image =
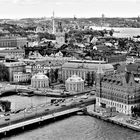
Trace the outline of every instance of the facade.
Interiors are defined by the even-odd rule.
[[[80,92],[84,91],[84,80],[80,77],[76,75],[72,75],[74,76],[68,78],[65,83],[66,90],[70,92]]]
[[[77,75],[83,79],[84,80],[86,80],[87,73],[89,72],[90,74],[98,72],[97,71],[100,64],[105,74],[115,73],[114,72],[114,67],[110,64],[106,64],[106,62],[104,61],[98,61],[82,60],[72,60],[70,61],[69,61],[63,64],[62,67],[62,80],[64,81],[73,75]]]
[[[59,51],[55,56],[47,56],[41,59],[38,59],[34,60],[34,62],[30,60],[31,59],[24,61],[26,60],[23,60],[24,62],[30,64],[26,66],[26,72],[35,73],[41,72],[45,74],[49,72],[50,72],[51,69],[56,70],[54,69],[59,69],[61,72],[61,67],[64,63],[70,61],[68,60],[73,60],[76,58],[72,57],[62,57],[62,55]],[[58,56],[59,55],[61,56]]]
[[[0,40],[0,48],[18,48],[16,47],[21,48],[22,48],[22,47],[27,45],[27,38],[19,37],[1,37]]]
[[[5,58],[24,58],[25,54],[25,50],[21,49],[12,49],[8,50],[0,50],[0,54],[1,56],[5,56]]]
[[[136,82],[135,82],[133,73],[125,72],[123,73],[117,73],[112,75],[104,76],[102,74],[98,73],[96,87],[96,102],[97,106],[111,107],[115,107],[117,111],[127,114],[131,114],[131,108],[140,104],[140,84]]]
[[[28,82],[30,80],[31,76],[31,74],[30,73],[16,72],[14,73],[13,74],[13,82]]]
[[[41,73],[37,73],[39,74],[35,74],[31,79],[31,86],[34,88],[44,88],[49,87],[49,78],[45,75]]]
[[[139,63],[140,62],[140,58],[131,56],[128,56],[126,59],[126,64]]]
[[[9,81],[13,81],[13,73],[18,72],[24,72],[25,70],[25,66],[27,65],[23,62],[6,62],[4,63],[3,63],[7,68],[9,72]]]

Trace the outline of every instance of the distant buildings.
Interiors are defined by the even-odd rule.
[[[0,56],[4,56],[6,58],[15,58],[13,59],[24,58],[25,56],[25,50],[21,49],[7,49],[9,50],[5,49],[7,50],[0,50]]]
[[[19,37],[0,37],[0,47],[1,49],[6,48],[12,49],[15,48],[21,48],[27,45],[27,38]]]

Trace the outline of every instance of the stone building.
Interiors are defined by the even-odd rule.
[[[19,37],[0,37],[0,48],[21,48],[27,45],[27,38]]]
[[[98,71],[96,86],[96,102],[97,106],[108,107],[115,107],[117,111],[127,114],[131,114],[131,108],[140,104],[140,84],[136,82],[135,82],[133,74],[129,72],[119,73],[115,73],[112,75],[105,76],[102,74],[102,70],[101,69],[99,73]]]
[[[0,54],[1,56],[5,56],[5,58],[13,58],[17,59],[20,58],[24,58],[25,54],[25,50],[21,49],[9,49],[7,50],[0,50]]]
[[[110,64],[108,64],[104,61],[98,61],[82,60],[72,60],[70,61],[69,61],[63,64],[62,67],[62,80],[64,81],[70,77],[75,74],[76,75],[77,75],[83,79],[86,80],[87,73],[89,72],[91,75],[91,73],[95,73],[95,75],[98,69],[99,65],[101,65],[102,69],[106,75],[107,74],[114,73],[114,67]]]
[[[30,73],[16,72],[14,73],[13,74],[13,82],[28,82],[30,80],[31,76],[31,74]]]
[[[9,72],[9,81],[13,81],[13,73],[18,72],[25,72],[25,68],[26,64],[23,62],[7,62],[3,63],[7,68]]]
[[[68,78],[65,83],[66,90],[70,92],[80,92],[84,91],[84,80],[80,77],[76,75],[72,75],[74,76]]]
[[[45,75],[41,73],[37,73],[39,74],[35,74],[31,79],[31,86],[34,88],[44,88],[49,87],[49,78]]]

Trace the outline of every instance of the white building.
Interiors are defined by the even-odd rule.
[[[24,82],[29,81],[30,77],[31,79],[31,74],[30,73],[16,72],[14,73],[13,74],[13,82]]]
[[[42,73],[37,73],[39,74],[35,74],[31,79],[31,86],[34,88],[44,88],[49,87],[49,78],[45,75]]]
[[[84,91],[84,80],[80,77],[76,75],[73,75],[73,76],[67,79],[65,83],[66,89],[67,91],[72,92],[80,92]]]

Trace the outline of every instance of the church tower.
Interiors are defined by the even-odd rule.
[[[65,45],[65,34],[63,30],[62,23],[63,22],[58,22],[57,30],[55,34],[56,36],[56,41],[59,47],[61,47],[64,43]]]

